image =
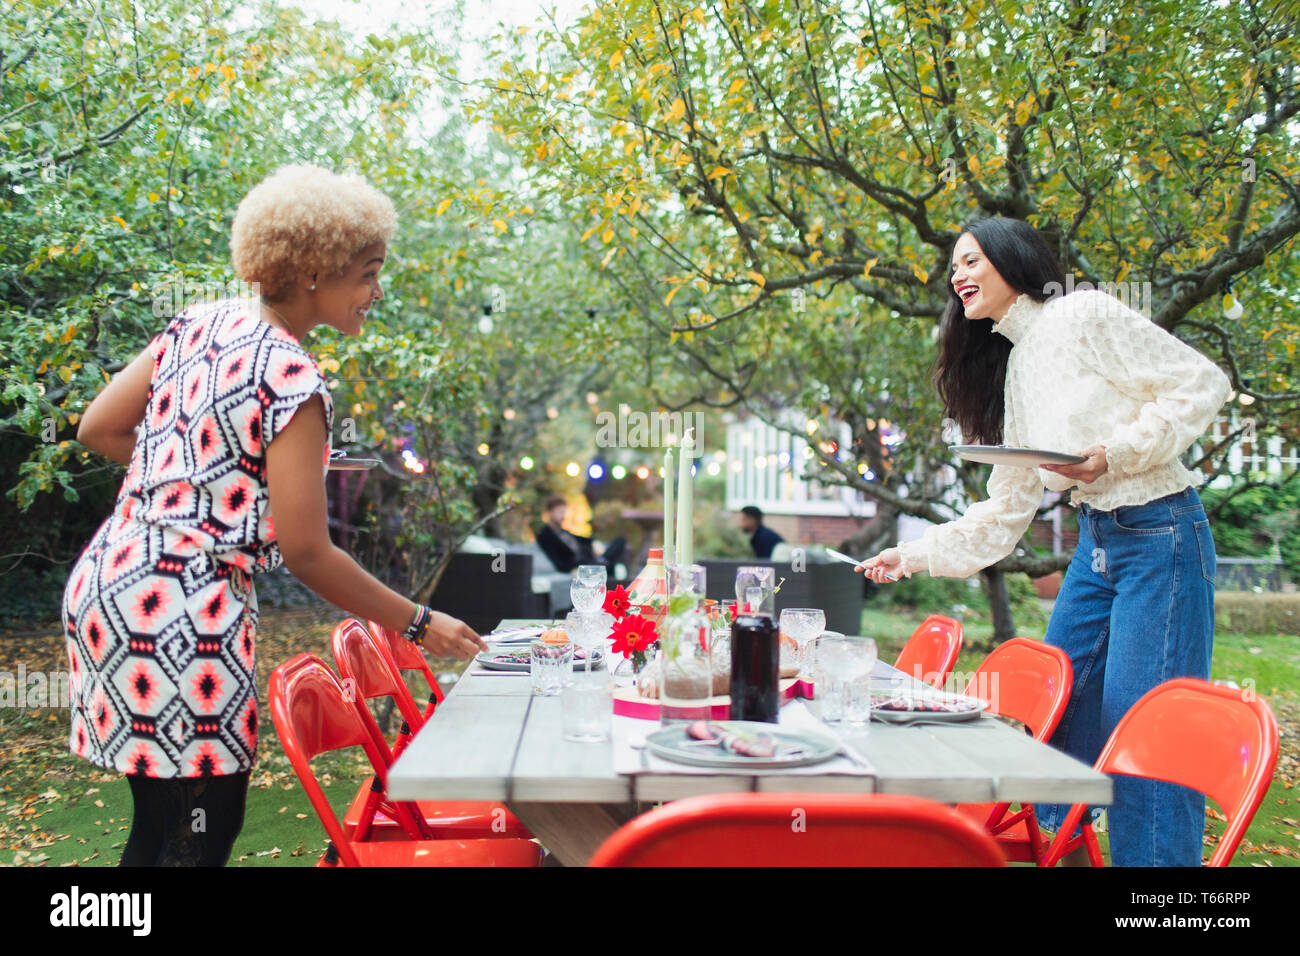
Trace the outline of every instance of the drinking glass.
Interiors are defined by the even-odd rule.
[[[818,638],[816,648],[817,667],[815,696],[820,702],[821,719],[828,723],[839,722],[845,725],[858,727],[866,725],[870,717],[870,678],[877,656],[876,642],[869,638],[843,635],[836,632],[825,632]]]
[[[586,672],[591,672],[593,653],[602,647],[613,623],[613,616],[601,610],[591,611],[573,610],[566,616],[565,631],[575,646],[582,649]]]
[[[564,739],[577,742],[597,742],[609,739],[612,723],[612,691],[608,671],[577,672],[563,688],[561,695],[562,733]]]
[[[607,575],[607,568],[603,565],[582,565],[577,568],[570,587],[571,599],[574,609],[581,611],[596,611],[601,609],[605,598]]]
[[[573,646],[572,642],[556,643],[535,639],[530,642],[530,670],[533,693],[544,696],[556,696],[572,676],[572,662]]]
[[[693,594],[701,601],[706,593],[706,570],[702,565],[694,564],[688,566],[673,564],[667,569],[668,583],[668,592],[670,597],[685,593]]]
[[[824,632],[826,623],[824,610],[815,608],[786,608],[781,611],[779,621],[780,630],[795,641],[798,648],[799,679],[812,680],[812,667],[809,658],[808,649],[812,640]]]
[[[698,610],[668,619],[658,655],[658,678],[661,725],[710,719],[710,702],[713,686],[710,620],[702,611]]]
[[[774,606],[775,578],[775,568],[762,566],[742,566],[736,571],[735,590],[738,603],[738,614],[747,613],[772,615]]]

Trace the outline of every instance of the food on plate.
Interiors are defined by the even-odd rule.
[[[723,725],[701,720],[691,723],[687,729],[687,734],[695,740],[715,743],[725,751],[742,756],[755,757],[773,757],[776,752],[776,745],[770,736],[763,734],[747,734],[730,729]]]

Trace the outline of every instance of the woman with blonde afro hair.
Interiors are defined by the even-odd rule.
[[[315,326],[328,325],[347,335],[359,335],[369,307],[383,295],[379,276],[397,220],[390,200],[360,178],[299,164],[282,168],[253,189],[240,204],[233,223],[231,250],[236,271],[259,295],[195,305],[183,311],[90,403],[78,427],[78,441],[127,468],[113,514],[106,519],[71,572],[62,607],[73,685],[70,748],[92,763],[127,774],[136,808],[121,865],[224,865],[243,823],[246,790],[257,747],[258,720],[254,652],[257,606],[251,576],[283,565],[320,596],[362,620],[371,620],[441,655],[465,659],[487,646],[469,626],[388,589],[330,541],[324,480],[332,430],[332,396],[302,340]],[[199,809],[207,826],[200,833],[191,829]]]

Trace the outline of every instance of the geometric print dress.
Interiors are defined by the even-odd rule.
[[[293,336],[258,319],[255,300],[233,299],[185,311],[149,344],[154,366],[146,414],[112,515],[102,524],[70,574],[62,605],[73,692],[70,750],[103,767],[155,778],[225,775],[251,770],[256,752],[258,724],[254,658],[257,605],[251,575],[280,565],[266,482],[265,449],[305,400],[318,393],[324,401],[328,436],[332,431],[332,402],[316,362]]]

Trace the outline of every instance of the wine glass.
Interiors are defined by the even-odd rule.
[[[827,679],[818,683],[815,696],[822,699],[822,720],[828,723],[838,720],[846,725],[864,725],[870,717],[870,676],[877,658],[877,648],[874,640],[866,637],[848,636],[834,632],[825,632],[817,641],[817,661],[820,677],[824,675]]]
[[[599,611],[604,603],[606,589],[607,569],[604,565],[595,565],[582,565],[578,567],[570,586],[571,599],[574,609],[581,611]]]
[[[600,610],[591,611],[573,610],[566,617],[566,632],[573,644],[583,649],[585,660],[585,671],[590,672],[595,649],[600,647],[609,631],[609,627],[613,617]]]
[[[826,622],[824,610],[814,608],[787,608],[780,611],[779,626],[781,631],[791,637],[796,643],[798,650],[799,678],[805,680],[811,680],[811,668],[807,650],[810,641],[821,634],[825,629]]]
[[[735,588],[738,604],[738,614],[746,613],[757,614],[771,613],[771,605],[775,587],[775,569],[767,566],[742,566],[736,571]]]

